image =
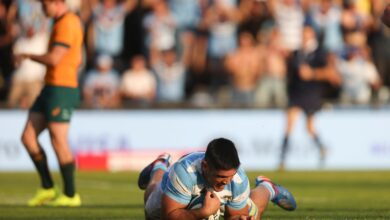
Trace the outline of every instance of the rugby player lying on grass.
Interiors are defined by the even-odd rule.
[[[270,201],[284,209],[291,211],[296,209],[296,203],[291,193],[283,187],[272,182],[264,176],[260,176],[256,178],[256,187],[250,191],[250,185],[246,174],[241,167],[236,148],[233,142],[227,139],[219,138],[211,141],[208,145],[206,152],[197,152],[189,154],[183,157],[168,170],[170,163],[170,154],[165,154],[161,155],[154,161],[142,170],[139,177],[138,182],[139,187],[145,190],[144,198],[145,208],[145,218],[150,220],[163,219],[176,219],[180,220],[203,219],[219,219],[219,215],[223,215],[225,219],[251,219],[256,220],[260,219]]]

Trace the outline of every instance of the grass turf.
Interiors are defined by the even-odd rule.
[[[364,171],[348,172],[311,171],[309,172],[287,172],[283,173],[271,172],[262,172],[275,181],[285,186],[292,191],[296,198],[298,206],[297,210],[293,212],[285,212],[271,203],[263,219],[390,219],[390,171]],[[24,219],[58,220],[63,219],[81,220],[138,219],[143,219],[143,192],[138,189],[136,183],[137,173],[113,173],[79,172],[77,176],[77,188],[82,197],[83,203],[82,208],[53,208],[49,207],[29,208],[24,204],[33,194],[38,182],[36,173],[0,173],[0,218],[5,220]],[[248,172],[252,184],[254,179],[260,172]],[[55,182],[61,183],[59,175],[54,173]]]

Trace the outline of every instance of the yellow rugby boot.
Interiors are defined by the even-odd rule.
[[[52,201],[51,200],[48,204],[49,206],[58,207],[77,207],[81,206],[81,199],[80,195],[76,193],[73,197],[69,197],[63,194],[61,194]]]
[[[32,207],[39,206],[43,205],[56,198],[57,194],[57,190],[53,187],[53,188],[46,189],[42,188],[38,189],[34,197],[29,200],[27,204],[28,206]]]

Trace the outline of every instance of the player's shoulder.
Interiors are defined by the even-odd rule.
[[[69,12],[65,15],[69,18],[68,19],[80,21],[80,17],[76,14],[72,12]]]
[[[192,190],[193,186],[197,184],[200,180],[201,174],[201,160],[203,159],[202,154],[192,153],[184,156],[171,166],[167,174],[165,174],[162,183],[163,191],[167,191],[168,189],[173,187],[179,191],[185,189],[185,192],[189,192]]]
[[[203,160],[204,156],[204,152],[194,152],[196,153],[191,153],[184,156],[176,162],[173,166],[173,171],[175,172],[179,172],[179,174],[194,175],[198,175],[196,174],[200,172],[201,161]]]
[[[246,173],[243,168],[239,167],[237,170],[237,173],[233,176],[232,183],[236,185],[247,185],[249,181],[248,182],[248,177]]]
[[[180,164],[185,167],[189,167],[193,166],[198,163],[200,163],[200,161],[204,159],[205,153],[206,152],[192,152],[194,153],[187,154],[180,158],[175,164]]]
[[[236,200],[244,199],[244,201],[246,197],[249,196],[250,186],[249,180],[247,176],[247,175],[242,168],[239,168],[236,173],[229,185],[230,185],[228,188],[231,192],[233,198]]]
[[[65,14],[55,23],[57,23],[62,26],[72,26],[72,30],[73,29],[78,26],[81,26],[81,22],[80,17],[76,14],[72,12],[69,12]]]

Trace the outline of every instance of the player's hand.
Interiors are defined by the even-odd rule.
[[[239,216],[235,216],[228,219],[230,220],[254,220],[256,219],[252,216],[248,216],[241,215]]]
[[[206,191],[206,193],[203,206],[202,207],[202,208],[206,218],[207,217],[216,213],[220,207],[221,203],[217,195],[210,191]]]
[[[17,67],[19,67],[22,61],[29,58],[29,55],[25,54],[16,54],[18,55],[14,55],[14,65]]]

